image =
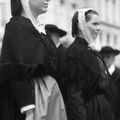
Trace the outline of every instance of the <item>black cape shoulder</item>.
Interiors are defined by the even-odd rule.
[[[100,70],[98,66],[99,66],[99,65],[98,61],[96,57],[89,49],[88,44],[85,40],[86,39],[80,38],[76,38],[75,40],[68,49],[67,53],[67,57],[69,60],[69,57],[75,59],[73,58],[80,59],[82,63],[92,71],[92,72],[97,73],[99,74],[100,72]]]

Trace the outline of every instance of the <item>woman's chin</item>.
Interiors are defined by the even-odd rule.
[[[94,38],[92,39],[96,40],[98,36],[99,35],[96,35],[92,37]]]

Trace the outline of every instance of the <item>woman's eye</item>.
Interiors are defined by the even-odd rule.
[[[93,23],[93,25],[100,25],[100,23]]]

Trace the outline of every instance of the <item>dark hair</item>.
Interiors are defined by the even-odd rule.
[[[75,37],[73,36],[77,35],[78,27],[78,11],[74,13],[76,14],[73,15],[72,22],[72,36]]]
[[[11,0],[11,12],[12,16],[19,16],[20,15],[22,10],[22,6],[20,0]]]
[[[85,12],[85,18],[86,22],[90,21],[91,17],[92,13],[93,14],[99,15],[98,14],[95,10],[87,10],[89,11]]]
[[[72,22],[72,35],[73,37],[77,35],[78,31],[78,13],[79,15],[78,11],[74,13],[76,14],[73,15]],[[94,10],[87,10],[89,11],[85,12],[85,19],[87,23],[91,18],[91,14],[95,14],[98,15],[98,13]]]

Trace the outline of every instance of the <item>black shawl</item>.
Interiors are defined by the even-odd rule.
[[[56,48],[53,42],[49,40],[48,39],[43,33],[39,34],[38,32],[33,26],[29,20],[23,17],[15,17],[10,20],[10,21],[6,26],[5,34],[4,36],[2,48],[1,57],[2,65],[7,66],[7,69],[14,69],[12,70],[8,70],[12,72],[13,71],[15,72],[16,67],[20,67],[21,72],[23,73],[25,72],[22,72],[24,68],[28,73],[28,68],[30,68],[29,70],[33,72],[32,70],[36,70],[36,68],[39,68],[40,71],[39,74],[50,74],[54,75],[57,70],[57,57]],[[13,66],[13,67],[10,66],[14,65]],[[51,70],[52,72],[52,73],[50,72]],[[20,72],[19,70],[18,72]],[[41,67],[38,67],[39,66]]]
[[[74,42],[71,44],[67,50],[65,60],[65,70],[68,78],[65,84],[65,86],[67,94],[66,93],[67,96],[65,100],[67,110],[68,118],[69,120],[73,120],[73,119],[77,120],[81,119],[82,120],[87,120],[85,119],[92,120],[105,120],[107,119],[111,120],[113,118],[109,115],[113,115],[111,113],[109,104],[105,96],[106,96],[107,86],[108,85],[106,81],[108,80],[107,77],[105,79],[105,76],[109,76],[104,74],[102,74],[106,72],[104,71],[106,68],[103,63],[101,59],[97,53],[90,48],[89,47],[87,42],[82,38],[76,38]],[[102,72],[101,70],[101,65],[103,68]]]
[[[3,41],[1,54],[0,75],[0,89],[4,92],[0,92],[1,97],[0,102],[0,114],[1,112],[0,119],[3,120],[12,119],[12,120],[20,118],[18,113],[17,116],[15,111],[17,105],[18,112],[19,111],[21,107],[31,104],[34,104],[35,100],[34,94],[33,89],[34,91],[33,81],[30,80],[35,77],[39,77],[44,75],[48,75],[48,74],[56,78],[57,70],[57,51],[55,46],[53,42],[49,40],[48,39],[45,34],[41,33],[41,34],[35,29],[30,20],[21,16],[18,16],[11,18],[10,23],[6,24],[5,33]],[[2,93],[5,92],[4,94]]]

